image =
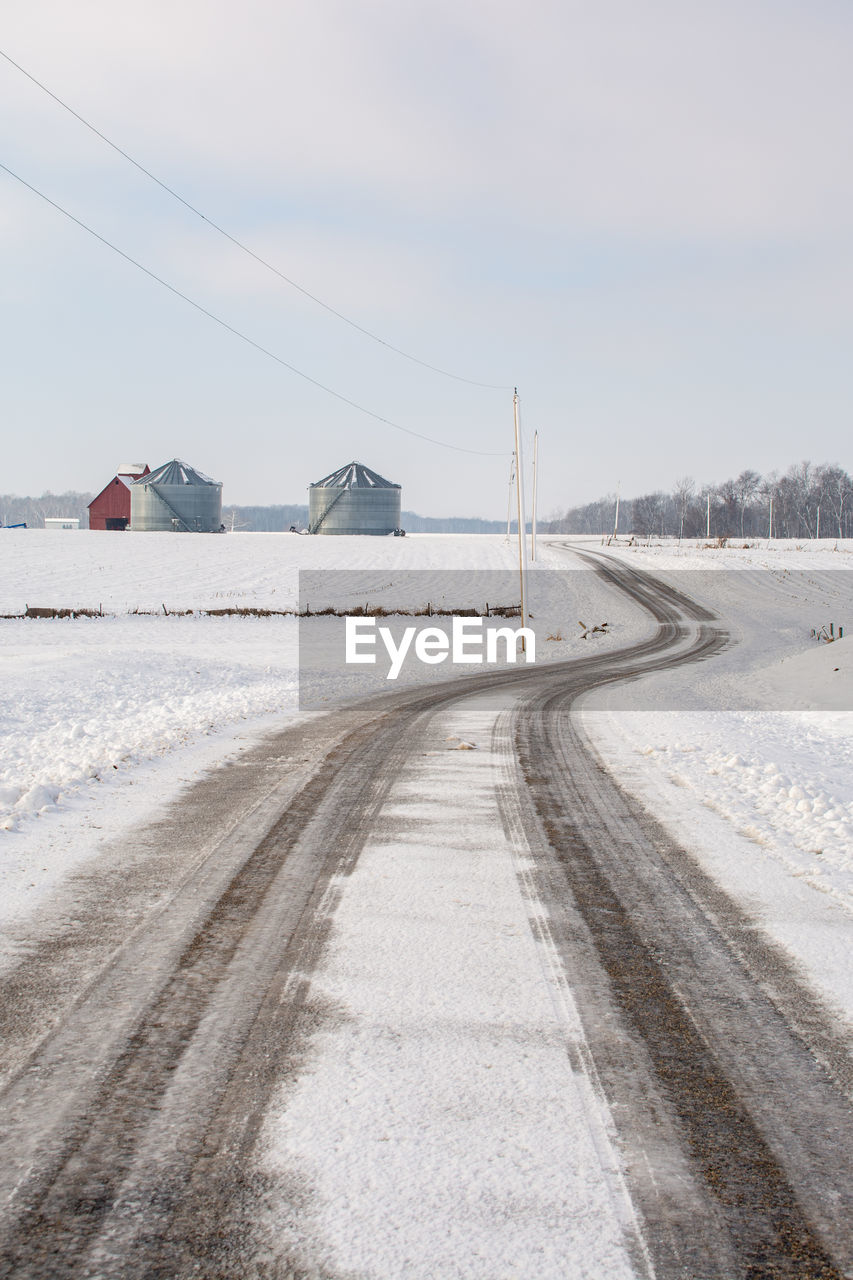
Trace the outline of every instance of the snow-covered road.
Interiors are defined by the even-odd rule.
[[[646,1262],[624,1195],[624,1151],[576,1014],[565,954],[557,966],[526,860],[530,851],[507,815],[505,711],[490,696],[436,714],[423,750],[400,764],[355,864],[330,882],[324,909],[331,932],[314,965],[291,1083],[265,1125],[265,1162],[249,1197],[261,1217],[257,1251],[389,1280],[395,1275],[642,1275]],[[231,819],[216,783],[261,760],[260,811],[272,816],[270,786],[292,790],[312,753],[299,747],[321,721],[296,710],[295,627],[291,619],[156,617],[124,612],[166,596],[169,608],[296,604],[296,569],[314,557],[392,582],[413,564],[431,573],[506,569],[515,553],[502,539],[323,540],[286,538],[144,539],[46,535],[3,545],[5,606],[92,604],[91,583],[111,617],[63,622],[0,622],[0,664],[6,677],[0,793],[7,827],[0,835],[5,883],[6,964],[13,988],[34,958],[32,998],[53,1018],[113,953],[128,919],[143,929],[147,912],[192,889],[189,868],[206,860]],[[849,567],[851,551],[776,549],[735,555],[726,565],[755,576],[745,598],[732,573],[703,572],[702,598],[738,642],[713,661],[588,696],[582,721],[602,757],[752,924],[815,995],[814,1026],[832,1012],[823,1055],[838,1069],[853,1022],[850,675],[845,641],[819,647],[808,628],[829,619],[848,627],[849,571],[825,582],[827,564]],[[539,637],[548,659],[604,655],[650,635],[648,620],[634,607],[614,612],[614,599],[586,572],[575,574],[563,614],[538,610]],[[631,548],[606,552],[634,570],[649,564],[676,585],[708,563],[708,552]],[[197,830],[161,823],[164,806],[182,790],[202,794],[210,800],[195,807]],[[267,735],[283,717],[293,722],[286,755],[271,756]],[[436,1221],[444,1221],[448,1269],[431,1273]],[[167,1079],[154,1019],[151,1089]],[[613,629],[588,641],[569,629],[607,617]],[[565,548],[540,544],[542,568],[566,565]],[[23,1053],[41,1034],[26,1018],[15,1029]],[[97,898],[104,874],[117,895],[111,915]],[[180,831],[174,867],[156,839]],[[205,771],[230,759],[234,765],[205,784]]]
[[[605,1099],[581,1064],[590,1060],[582,1026],[548,929],[531,930],[531,915],[542,909],[524,891],[530,863],[514,796],[514,748],[508,730],[512,695],[491,694],[457,703],[430,719],[388,789],[375,825],[353,868],[329,887],[336,900],[330,942],[311,983],[310,1003],[324,1011],[312,1039],[307,1069],[285,1088],[267,1126],[265,1168],[283,1190],[295,1177],[312,1190],[309,1204],[282,1195],[268,1217],[270,1248],[284,1247],[296,1265],[321,1267],[323,1273],[424,1280],[434,1277],[626,1278],[637,1274],[630,1258],[642,1260],[642,1244],[614,1145],[615,1132]]]

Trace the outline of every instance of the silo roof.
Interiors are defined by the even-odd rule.
[[[308,487],[317,488],[321,487],[350,489],[357,488],[370,488],[400,489],[400,485],[388,481],[374,471],[360,463],[354,461]]]
[[[211,486],[221,486],[221,482],[216,482],[179,459],[173,459],[148,474],[130,482],[134,484],[149,484]]]

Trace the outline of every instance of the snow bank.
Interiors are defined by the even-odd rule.
[[[853,1025],[849,937],[853,900],[853,667],[848,655],[853,615],[850,544],[720,549],[669,546],[617,549],[616,558],[651,572],[701,600],[726,623],[735,642],[714,660],[591,694],[583,703],[583,723],[609,770],[695,853],[707,871],[797,960],[816,989]],[[845,638],[828,644],[814,640],[812,630],[831,620],[845,626]]]
[[[138,617],[0,622],[0,828],[13,831],[25,819],[62,806],[83,788],[229,724],[275,711],[294,712],[296,699],[295,622],[291,619]]]

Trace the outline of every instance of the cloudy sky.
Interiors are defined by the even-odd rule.
[[[225,502],[304,502],[306,485],[356,457],[403,485],[403,506],[427,514],[504,515],[512,434],[512,385],[519,386],[526,437],[540,431],[540,511],[545,515],[606,492],[670,488],[679,476],[718,481],[749,466],[761,472],[806,458],[850,465],[853,315],[853,9],[846,0],[532,0],[525,6],[503,0],[157,0],[6,0],[0,49],[192,205],[327,305],[420,360],[486,387],[439,375],[365,337],[268,271],[130,165],[4,59],[0,59],[1,164],[193,301],[301,373],[416,436],[375,420],[279,364],[162,287],[1,170],[3,492],[100,488],[122,460],[161,462],[178,455],[224,483]]]

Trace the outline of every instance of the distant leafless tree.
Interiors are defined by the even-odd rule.
[[[684,536],[685,522],[688,512],[691,498],[695,488],[695,482],[691,476],[683,476],[676,481],[672,497],[677,510],[679,539]]]
[[[761,483],[761,476],[753,470],[743,470],[734,482],[734,489],[737,503],[740,509],[740,532],[743,537],[745,530],[745,519],[747,507],[758,491]]]
[[[659,490],[635,499],[632,504],[632,526],[636,532],[648,537],[654,534],[663,534],[665,530],[665,518],[667,495]]]
[[[826,464],[815,469],[815,481],[821,495],[821,503],[833,517],[833,534],[840,538],[845,537],[845,528],[849,523],[849,514],[853,501],[853,482],[847,472],[835,464]]]

